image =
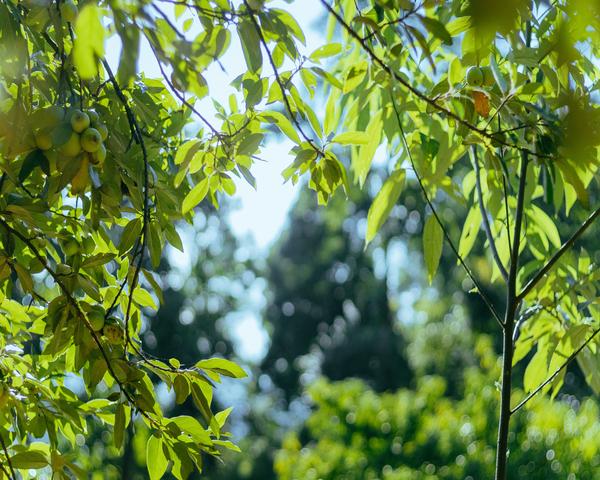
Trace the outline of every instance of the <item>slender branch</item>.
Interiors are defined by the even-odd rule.
[[[279,74],[279,72],[260,27],[255,17],[253,9],[248,5],[247,0],[243,0],[245,6],[251,14],[250,19],[259,37],[261,45],[262,45],[266,52],[276,80],[281,91],[283,100],[291,120],[294,124],[300,134],[304,139],[318,155],[325,157],[325,153],[318,147],[314,144],[313,140],[309,138],[298,121],[292,109],[285,91],[285,86]]]
[[[503,328],[502,374],[501,389],[500,412],[499,416],[496,455],[495,480],[506,480],[508,456],[508,443],[511,411],[510,410],[512,390],[512,376],[514,349],[513,338],[515,319],[521,306],[516,295],[516,283],[518,272],[520,244],[525,200],[525,192],[528,162],[528,156],[527,152],[522,152],[517,205],[515,216],[513,247],[511,253],[506,293],[506,307]]]
[[[600,333],[600,328],[597,328],[587,340],[576,350],[541,384],[537,387],[529,394],[517,405],[510,411],[512,415],[520,409],[536,395],[546,386],[554,380],[558,374],[572,362],[583,349],[587,347],[591,341],[595,338],[598,333]]]
[[[189,102],[185,98],[173,84],[166,73],[160,60],[154,44],[150,40],[144,30],[144,35],[146,38],[154,55],[160,70],[162,76],[173,94],[187,107],[210,129],[217,138],[221,138],[222,134]]]
[[[481,183],[481,179],[479,161],[477,155],[477,150],[475,146],[472,146],[471,151],[472,151],[473,161],[475,172],[476,186],[479,206],[482,218],[484,228],[492,254],[493,258],[496,263],[505,282],[508,281],[508,274],[500,258],[496,245],[489,221],[487,212],[484,204]]]
[[[8,466],[11,473],[12,477],[13,480],[17,480],[17,477],[13,467],[12,462],[10,458],[6,444],[1,434],[0,437],[0,443],[5,454]],[[3,469],[4,471],[4,466]]]
[[[387,26],[394,25],[400,23],[404,23],[408,18],[414,14],[423,7],[424,2],[420,2],[400,17],[396,19],[390,20],[378,25],[379,29],[381,29]],[[374,30],[368,34],[361,38],[365,41],[376,35],[378,32]]]
[[[458,251],[432,203],[432,202],[423,183],[422,179],[417,169],[410,149],[408,145],[402,124],[399,111],[392,91],[391,99],[394,110],[401,135],[402,141],[408,157],[424,197],[433,214],[441,228],[445,238],[457,258],[476,288],[480,296],[498,323],[502,326],[502,321],[498,313],[489,298],[488,298],[479,282]]]
[[[369,46],[363,38],[346,23],[342,16],[329,5],[326,0],[320,0],[322,4],[325,8],[347,32],[352,37],[357,41],[365,52],[371,57],[372,61],[378,65],[392,77],[418,98],[426,103],[435,109],[453,119],[470,130],[489,140],[507,147],[531,154],[541,158],[546,158],[549,156],[535,153],[528,148],[506,142],[502,139],[498,138],[491,133],[484,129],[480,128],[464,119],[459,115],[439,104],[433,99],[423,93],[413,86],[396,71],[389,66],[379,57],[375,53]]]
[[[543,277],[554,265],[574,244],[577,240],[594,222],[600,215],[600,207],[598,207],[577,230],[555,253],[548,261],[535,275],[526,285],[517,297],[520,300],[524,299]]]
[[[133,112],[112,71],[107,61],[102,59],[103,65],[109,77],[111,83],[126,112],[129,122],[132,134],[141,148],[143,160],[143,212],[140,250],[138,260],[130,286],[128,302],[125,314],[125,327],[126,345],[131,343],[129,331],[129,321],[134,292],[137,284],[144,259],[144,254],[147,244],[148,226],[150,218],[149,205],[149,194],[148,190],[149,178],[149,171],[148,156],[144,140],[138,123]]]

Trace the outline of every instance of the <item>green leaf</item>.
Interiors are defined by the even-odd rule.
[[[123,441],[125,426],[125,409],[123,404],[119,403],[116,408],[114,425],[113,434],[115,446],[118,450],[121,448]]]
[[[87,3],[79,13],[75,26],[75,40],[73,50],[73,60],[80,77],[85,80],[90,80],[98,75],[98,71],[97,60],[104,57],[104,41],[105,29],[101,21],[102,13],[99,7],[91,3]]]
[[[341,44],[337,43],[330,43],[321,46],[312,52],[309,56],[310,59],[314,61],[319,59],[333,56],[339,54],[342,50]]]
[[[168,461],[163,451],[161,439],[153,435],[151,435],[148,440],[146,447],[146,461],[149,474],[150,480],[157,480],[161,478],[166,471],[168,465]]]
[[[192,188],[192,189],[186,196],[183,201],[182,206],[182,213],[185,214],[189,211],[195,207],[204,199],[208,192],[209,188],[209,183],[208,178],[205,178]]]
[[[246,372],[243,369],[233,362],[225,359],[217,358],[211,358],[213,359],[202,360],[196,363],[196,367],[215,371],[221,374],[229,377],[238,378],[242,378],[247,376]]]
[[[350,68],[347,73],[345,79],[343,87],[343,93],[346,94],[351,92],[362,82],[366,75],[368,70],[368,65],[367,61],[361,61]]]
[[[452,38],[450,34],[444,25],[440,21],[433,18],[421,16],[420,19],[426,29],[435,37],[439,38],[444,44],[448,45],[452,45]]]
[[[466,258],[470,252],[474,244],[481,226],[482,219],[480,209],[474,205],[470,210],[465,221],[459,242],[459,254],[462,258]]]
[[[136,240],[139,236],[141,232],[142,226],[141,219],[136,217],[129,222],[125,227],[121,236],[119,247],[119,255],[122,255],[130,249],[134,244]]]
[[[366,130],[366,135],[370,138],[367,144],[360,147],[358,154],[355,158],[353,158],[352,166],[360,185],[363,185],[369,172],[372,161],[376,151],[380,144],[383,123],[381,116],[381,112],[378,112],[371,120]]]
[[[237,29],[245,61],[249,71],[254,72],[258,72],[262,67],[262,55],[260,43],[260,39],[254,26],[251,21],[242,21],[238,23]]]
[[[260,114],[260,118],[269,123],[274,124],[291,140],[299,145],[301,142],[299,136],[291,122],[280,112],[273,111],[265,111]]]
[[[194,139],[186,142],[180,146],[175,156],[174,163],[177,165],[184,164],[190,161],[193,156],[199,151],[203,144],[198,140]]]
[[[438,267],[442,252],[444,238],[442,229],[433,213],[426,220],[423,232],[423,249],[425,262],[428,274],[428,281],[431,284]]]
[[[39,451],[31,450],[33,451],[26,451],[17,453],[11,457],[11,464],[13,468],[18,469],[40,469],[45,467],[49,465],[49,461],[46,455]]]
[[[367,219],[367,225],[366,244],[370,243],[386,220],[391,210],[397,201],[404,186],[406,178],[406,174],[405,170],[401,169],[393,172],[386,181],[381,189],[376,196],[368,212]]]
[[[365,145],[369,142],[370,138],[367,132],[353,131],[345,132],[335,136],[331,141],[335,143],[344,144],[361,145]]]
[[[190,393],[190,388],[189,383],[185,376],[180,374],[176,376],[173,385],[176,397],[176,403],[179,405],[183,403],[186,400]]]

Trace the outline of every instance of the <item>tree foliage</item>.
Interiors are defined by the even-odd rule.
[[[241,368],[225,359],[205,359],[191,365],[147,355],[140,339],[146,309],[156,309],[161,293],[155,274],[164,246],[183,247],[174,222],[193,219],[195,207],[205,199],[218,206],[220,196],[235,194],[234,176],[255,184],[251,169],[267,134],[275,127],[294,144],[284,178],[295,182],[306,173],[320,203],[327,203],[340,187],[348,192],[350,179],[364,186],[377,152],[385,152],[389,174],[367,214],[367,240],[371,242],[409,183],[416,181],[429,206],[422,244],[429,277],[433,278],[446,241],[502,330],[504,362],[496,477],[505,478],[510,418],[538,392],[559,389],[567,365],[576,357],[591,387],[599,391],[596,347],[598,342],[597,254],[576,249],[578,240],[600,215],[596,178],[599,117],[596,101],[599,9],[586,1],[493,1],[318,1],[329,20],[327,43],[305,53],[303,30],[289,13],[260,0],[134,1],[4,1],[0,2],[0,132],[1,140],[0,213],[0,296],[1,474],[14,479],[18,470],[50,467],[58,477],[86,476],[70,453],[89,416],[113,426],[118,444],[132,415],[139,415],[152,431],[147,444],[149,477],[160,478],[168,468],[180,479],[202,465],[202,453],[218,455],[221,448],[237,448],[222,436],[226,413],[211,411],[212,389],[221,376],[243,377]],[[213,101],[210,116],[195,103],[212,93],[206,74],[231,48],[240,48],[247,68],[232,83],[227,105]],[[192,417],[165,418],[156,399],[152,378],[160,378],[181,397],[192,396],[204,423]],[[489,280],[504,286],[507,300],[501,315],[468,263],[475,246],[484,245],[490,259]],[[450,237],[438,206],[448,205],[468,212],[459,241]],[[150,48],[163,76],[152,80],[136,70],[141,48]],[[528,360],[524,375],[525,397],[518,405],[512,396],[512,364]],[[114,74],[106,57],[106,42],[117,38],[123,47]],[[317,113],[313,100],[317,88],[324,89],[327,99],[323,114]],[[558,219],[570,220],[570,231],[558,231]],[[349,167],[339,159],[349,154]]]

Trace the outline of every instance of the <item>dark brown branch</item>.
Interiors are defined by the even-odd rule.
[[[10,458],[6,444],[1,434],[0,435],[0,443],[6,457],[8,466],[11,473],[11,475],[8,475],[8,471],[6,476],[12,476],[12,480],[17,480],[16,474],[13,467],[12,462]],[[4,471],[4,466],[3,469]]]
[[[498,424],[495,475],[495,480],[505,480],[507,474],[509,429],[511,412],[510,410],[512,390],[512,376],[514,349],[513,336],[515,321],[520,305],[516,295],[516,284],[518,272],[520,244],[525,201],[525,190],[529,155],[522,151],[518,194],[514,228],[514,239],[511,252],[510,265],[508,275],[505,317],[503,324],[502,374],[501,387],[500,414]]]
[[[511,410],[512,415],[520,409],[536,395],[546,386],[554,380],[558,374],[572,362],[583,349],[587,347],[600,331],[600,328],[597,328],[587,340],[564,361],[562,365],[557,368],[544,382],[537,387],[525,397],[522,401]]]
[[[484,203],[481,182],[480,167],[476,147],[472,146],[473,161],[475,172],[476,186],[479,206],[482,218],[484,230],[489,243],[493,258],[496,263],[504,280],[508,282],[508,274],[499,256],[494,237],[492,232],[487,213]]]
[[[527,295],[550,270],[554,265],[574,244],[578,239],[594,222],[600,214],[600,207],[598,207],[577,230],[555,253],[548,261],[535,275],[526,285],[517,297],[519,301],[524,299]]]
[[[140,146],[142,153],[144,167],[143,172],[143,212],[141,237],[139,256],[129,288],[129,294],[127,308],[125,314],[125,328],[126,346],[131,344],[129,329],[130,312],[132,304],[134,292],[138,281],[144,258],[144,254],[147,243],[148,226],[150,218],[149,205],[149,194],[148,190],[149,178],[149,173],[148,156],[144,140],[138,123],[133,112],[112,71],[107,61],[102,58],[102,63],[109,77],[111,83],[126,112],[131,132],[136,141]]]

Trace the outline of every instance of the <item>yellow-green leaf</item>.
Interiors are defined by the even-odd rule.
[[[430,285],[437,270],[441,256],[443,247],[443,242],[444,238],[442,229],[434,215],[430,215],[426,220],[423,232],[423,247],[424,257],[428,275],[428,280]]]
[[[396,170],[386,181],[381,189],[376,196],[368,212],[367,221],[367,226],[366,243],[368,244],[375,236],[378,231],[386,220],[389,214],[399,197],[405,183],[406,175],[405,170]]]
[[[99,7],[91,3],[89,3],[82,9],[77,18],[75,26],[75,39],[73,51],[73,57],[75,66],[81,78],[87,80],[96,77],[98,73],[98,68],[97,63],[98,59],[104,57],[104,43],[105,29],[101,23],[102,13]]]

